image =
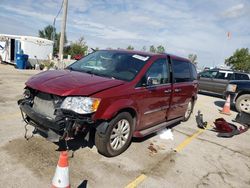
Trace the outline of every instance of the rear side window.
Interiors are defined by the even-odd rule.
[[[201,73],[200,72],[200,77],[207,78],[214,78],[217,74],[218,71],[206,71]]]
[[[188,82],[192,80],[191,77],[191,72],[189,67],[189,63],[184,61],[177,60],[173,60],[173,66],[172,64],[173,70],[174,82]]]
[[[245,74],[235,73],[235,80],[249,80],[249,76]]]
[[[215,78],[220,79],[226,79],[226,73],[224,72],[218,72],[218,73]]]
[[[233,79],[233,74],[231,73],[229,73],[227,77],[228,81],[229,80]]]

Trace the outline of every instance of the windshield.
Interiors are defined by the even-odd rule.
[[[144,56],[133,53],[129,53],[116,51],[108,51],[102,50],[104,51],[98,51],[93,53],[74,63],[68,67],[66,68],[75,71],[79,71],[97,75],[105,77],[127,81],[131,81],[139,72],[149,59],[149,56]]]

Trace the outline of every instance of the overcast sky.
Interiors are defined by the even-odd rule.
[[[191,53],[197,54],[200,67],[207,66],[219,65],[224,63],[224,58],[230,56],[237,48],[250,47],[250,0],[115,0],[69,0],[67,27],[67,36],[69,41],[74,41],[83,36],[90,47],[110,48],[125,48],[129,45],[133,45],[136,49],[141,50],[143,46],[158,45],[163,45],[168,53],[179,55],[186,57]],[[38,36],[38,30],[52,23],[55,16],[60,8],[62,0],[0,0],[0,33]],[[61,13],[56,22],[57,31],[60,31]],[[231,39],[227,39],[227,32],[232,32]]]

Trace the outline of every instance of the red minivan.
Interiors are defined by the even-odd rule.
[[[99,153],[109,157],[117,156],[127,149],[131,141],[132,137],[143,137],[147,135],[160,130],[174,123],[188,120],[192,112],[197,96],[197,74],[195,66],[187,59],[167,54],[156,54],[136,51],[114,50],[101,50],[90,54],[82,59],[69,66],[64,70],[45,71],[32,77],[27,81],[24,93],[24,97],[18,101],[25,122],[34,126],[36,132],[54,142],[61,140],[67,140],[74,137],[82,132],[95,133],[89,138],[93,138]]]

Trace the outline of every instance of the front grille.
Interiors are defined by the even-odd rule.
[[[33,109],[35,111],[40,114],[45,116],[46,117],[50,119],[55,119],[55,113],[54,115],[55,108],[57,108],[59,107],[61,102],[61,98],[57,96],[50,94],[39,92],[38,92],[34,98]]]

